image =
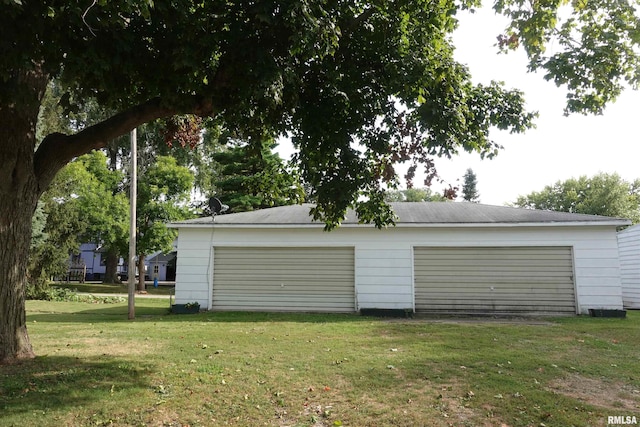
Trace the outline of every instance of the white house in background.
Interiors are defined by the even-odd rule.
[[[636,309],[640,309],[640,224],[625,229],[618,233],[618,240],[621,271],[622,285],[623,303],[626,308]]]
[[[82,243],[78,254],[72,254],[70,262],[70,270],[76,273],[83,271],[85,280],[94,281],[102,280],[106,272],[106,255],[103,250],[101,245],[94,243]],[[173,251],[168,254],[163,254],[160,252],[155,252],[145,257],[145,275],[149,281],[157,277],[159,281],[175,280],[175,263],[177,242],[174,242]],[[117,273],[123,277],[127,276],[128,265],[122,257],[118,260]],[[71,280],[78,280],[77,274],[72,274]]]
[[[174,281],[176,276],[175,270],[176,260],[176,253],[175,249],[171,253],[165,254],[157,252],[148,256],[145,262],[147,269],[147,274],[150,278],[150,280],[154,280],[156,278],[160,281]]]
[[[182,221],[170,224],[179,230],[176,288],[176,303],[199,302],[201,307],[211,310],[332,312],[355,312],[366,309],[396,309],[427,313],[480,313],[569,315],[588,312],[590,308],[623,309],[616,227],[630,224],[628,220],[597,216],[462,203],[394,203],[396,226],[380,230],[370,225],[359,224],[353,211],[336,231],[324,232],[322,223],[314,222],[309,215],[310,204],[289,206]]]
[[[103,251],[102,246],[96,243],[82,243],[79,248],[79,252],[71,255],[70,265],[72,269],[78,270],[82,267],[84,267],[85,279],[90,281],[95,280],[102,280],[106,271],[106,255]],[[118,264],[118,273],[122,273],[123,262],[122,257]],[[73,277],[73,279],[77,279],[77,277]]]

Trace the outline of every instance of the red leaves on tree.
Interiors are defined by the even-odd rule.
[[[185,116],[176,116],[166,120],[163,131],[165,143],[171,148],[175,143],[179,144],[182,148],[188,147],[192,149],[200,142],[201,136],[201,127],[202,119],[199,117],[191,115],[187,115]]]

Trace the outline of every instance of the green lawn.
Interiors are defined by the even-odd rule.
[[[30,337],[38,358],[16,366],[0,367],[0,426],[210,426],[225,425],[258,426],[605,426],[609,415],[640,416],[640,312],[630,312],[627,319],[577,318],[532,321],[385,319],[346,315],[203,313],[195,315],[170,315],[167,300],[142,299],[136,301],[136,321],[127,321],[127,305],[28,301],[27,306]]]

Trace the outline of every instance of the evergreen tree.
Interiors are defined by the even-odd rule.
[[[213,159],[217,162],[220,168],[220,179],[215,181],[212,193],[230,208],[227,213],[248,211],[270,207],[300,203],[304,201],[304,192],[297,175],[286,167],[279,155],[272,151],[277,146],[271,139],[265,139],[259,143],[252,143],[234,142],[227,150],[213,155]]]
[[[477,190],[477,178],[475,174],[471,168],[468,168],[464,175],[464,179],[462,191],[463,200],[470,202],[479,203],[479,194]]]

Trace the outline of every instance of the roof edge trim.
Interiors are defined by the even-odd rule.
[[[610,221],[586,221],[564,222],[516,222],[508,223],[504,222],[488,223],[400,223],[387,228],[503,228],[526,227],[568,227],[591,226],[606,227],[631,225],[631,221],[627,220],[612,220]],[[238,223],[233,224],[212,222],[208,223],[187,224],[185,223],[168,223],[167,227],[176,229],[183,228],[233,228],[256,229],[291,229],[295,228],[310,229],[320,229],[324,228],[324,224],[311,224],[307,223],[303,224],[294,223],[290,224],[256,224],[248,223],[244,224]],[[374,224],[357,224],[350,223],[346,224],[342,224],[337,228],[374,228]]]

